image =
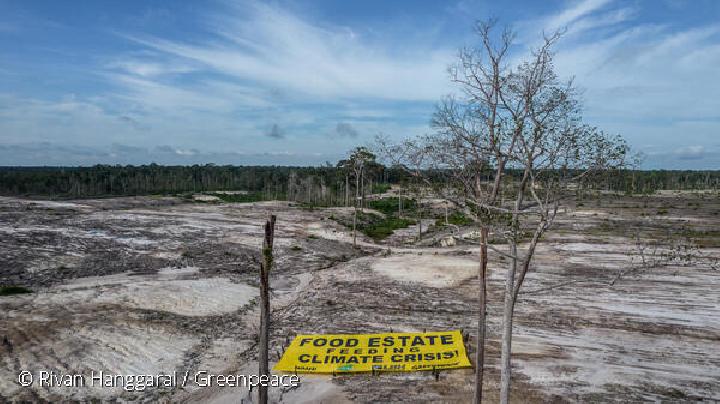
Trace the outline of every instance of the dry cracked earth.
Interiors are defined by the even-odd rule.
[[[361,333],[461,329],[468,335],[466,345],[470,358],[474,358],[478,248],[470,243],[413,245],[406,242],[413,232],[405,229],[381,244],[364,239],[353,249],[349,232],[331,218],[351,214],[346,208],[304,209],[277,202],[242,204],[187,203],[171,197],[142,197],[57,202],[2,197],[0,201],[0,285],[24,285],[33,293],[0,297],[0,402],[130,401],[147,402],[250,402],[254,397],[243,388],[152,388],[141,392],[112,388],[68,388],[22,387],[15,382],[20,371],[52,370],[63,375],[101,370],[118,374],[146,374],[205,370],[218,374],[247,374],[257,372],[258,296],[258,266],[263,224],[269,212],[277,215],[275,263],[271,276],[272,296],[271,361],[277,361],[283,346],[298,333]],[[513,346],[513,402],[684,402],[720,401],[720,272],[701,265],[669,266],[609,282],[630,264],[634,246],[631,229],[647,217],[695,240],[708,260],[720,258],[720,199],[715,195],[672,194],[649,197],[604,196],[600,201],[568,209],[543,241],[517,307]],[[473,369],[442,372],[437,379],[430,373],[324,376],[301,375],[300,387],[270,390],[272,402],[471,402]],[[489,258],[489,339],[487,349],[485,395],[490,402],[497,401],[500,317],[505,262],[494,252]],[[430,227],[429,232],[447,231]]]

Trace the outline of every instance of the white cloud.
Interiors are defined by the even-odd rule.
[[[121,70],[131,75],[143,77],[155,77],[176,74],[190,73],[197,69],[181,63],[175,64],[152,62],[146,61],[142,59],[136,60],[128,60],[118,61],[108,64],[108,68]]]
[[[717,67],[720,62],[720,29],[716,26],[680,26],[670,22],[663,24],[637,21],[639,10],[626,8],[614,9],[615,3],[608,1],[585,1],[574,4],[554,15],[543,18],[546,27],[566,25],[569,31],[559,44],[555,61],[558,71],[563,78],[575,77],[575,82],[583,91],[586,121],[601,128],[624,135],[639,150],[650,153],[665,153],[671,159],[697,157],[701,154],[686,144],[709,144],[720,135],[720,82],[716,79]],[[650,144],[660,145],[661,150],[655,150]],[[591,32],[596,28],[603,28],[598,32]],[[680,150],[674,154],[666,150]]]
[[[217,39],[196,43],[143,36],[128,37],[152,50],[226,76],[231,80],[256,83],[285,92],[295,93],[300,97],[316,97],[320,99],[341,98],[368,98],[402,100],[435,100],[447,91],[446,65],[453,60],[454,47],[443,49],[412,46],[402,49],[391,49],[362,42],[364,38],[345,27],[314,24],[280,7],[258,2],[247,1],[237,4],[228,4],[226,13],[210,15],[206,24]]]
[[[544,28],[546,32],[552,32],[569,26],[583,17],[603,7],[612,1],[610,0],[583,0],[576,3],[556,14],[545,19],[544,24]]]

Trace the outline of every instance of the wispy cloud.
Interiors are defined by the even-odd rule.
[[[704,158],[707,152],[705,146],[701,145],[695,145],[693,146],[684,146],[679,148],[674,152],[680,159],[687,160],[695,160]]]
[[[474,0],[432,8],[441,12],[428,16],[419,5],[401,16],[389,15],[367,21],[300,8],[293,2],[230,1],[219,0],[185,14],[168,9],[134,8],[123,16],[131,22],[102,28],[112,47],[100,42],[91,52],[69,45],[52,53],[63,69],[41,69],[36,83],[28,82],[24,68],[49,64],[46,51],[39,60],[21,60],[29,51],[9,48],[18,58],[0,69],[0,143],[35,161],[40,154],[55,162],[51,149],[73,161],[146,161],[159,158],[163,161],[200,161],[213,156],[231,161],[256,150],[268,150],[282,164],[285,156],[304,156],[309,162],[322,153],[321,162],[378,132],[406,136],[426,133],[434,102],[453,89],[446,75],[446,66],[454,61],[457,46],[474,44],[469,19],[482,18],[486,8]],[[563,0],[554,12],[549,4],[533,7],[532,18],[524,21],[507,21],[519,30],[519,46],[513,49],[513,59],[538,41],[541,33],[568,28],[557,49],[556,68],[562,77],[573,77],[583,92],[586,121],[606,130],[623,134],[638,150],[679,163],[712,164],[716,150],[709,146],[720,133],[720,82],[715,78],[720,60],[720,27],[682,22],[646,13],[650,3],[609,0]],[[0,20],[0,33],[36,27],[30,14]],[[92,158],[59,147],[60,143],[86,146]],[[41,49],[47,33],[35,30],[35,43],[30,35],[27,43]],[[135,145],[138,160],[113,145]],[[52,35],[68,34],[68,26],[52,28]],[[207,152],[216,144],[224,153]],[[516,3],[508,9],[520,9],[527,4]]]
[[[405,100],[435,100],[446,91],[447,83],[444,71],[454,52],[454,46],[443,49],[428,47],[411,47],[404,49],[384,48],[364,42],[362,37],[345,27],[313,23],[280,7],[255,1],[245,1],[238,3],[226,3],[223,12],[206,16],[208,30],[215,38],[197,43],[165,39],[151,36],[129,35],[128,38],[149,49],[223,75],[232,80],[257,83],[303,97],[346,98],[366,97]],[[170,67],[154,66],[152,70],[174,69]]]
[[[0,144],[0,160],[3,165],[22,165],[26,166],[59,165],[130,164],[136,165],[153,163],[176,165],[206,164],[259,165],[271,165],[283,161],[289,165],[323,164],[327,159],[340,159],[341,153],[329,154],[285,151],[277,152],[215,151],[182,148],[166,145],[149,148],[114,143],[109,147],[92,147],[73,144],[62,144],[50,142],[36,142],[10,145]]]
[[[613,0],[583,0],[570,5],[569,7],[554,15],[547,17],[544,22],[544,29],[547,31],[553,31],[567,27],[578,21],[582,18],[600,9],[611,2]]]
[[[720,29],[716,26],[678,26],[669,21],[659,24],[638,19],[638,10],[610,0],[588,0],[570,3],[567,8],[541,19],[546,29],[567,27],[568,31],[557,48],[556,65],[562,77],[574,77],[576,83],[583,91],[586,120],[608,131],[624,134],[636,149],[651,153],[658,153],[649,145],[661,143],[665,149],[677,149],[677,153],[665,153],[670,160],[696,158],[701,154],[696,149],[688,148],[687,144],[696,145],[708,144],[720,134],[720,82],[714,78],[720,58]],[[601,28],[598,33],[591,30]]]

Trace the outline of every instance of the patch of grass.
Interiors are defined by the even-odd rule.
[[[8,296],[12,295],[21,294],[32,293],[32,291],[24,287],[20,286],[0,286],[0,296]]]
[[[448,216],[448,223],[453,225],[460,226],[464,226],[472,224],[473,220],[467,217],[461,212],[455,212]],[[445,225],[445,220],[444,215],[436,220],[435,226],[441,226]]]
[[[302,247],[295,245],[294,245],[289,249],[292,251],[302,251]]]
[[[414,219],[403,219],[389,215],[385,217],[374,213],[364,212],[358,212],[357,221],[357,230],[376,241],[380,241],[386,238],[392,234],[394,230],[408,227],[417,223]],[[343,219],[335,218],[336,222],[351,230],[353,227],[353,215]]]
[[[409,219],[402,219],[395,217],[391,217],[382,219],[368,223],[358,224],[358,230],[374,240],[379,241],[386,238],[392,234],[394,230],[407,227],[416,224],[416,221]]]
[[[391,188],[391,184],[381,183],[374,183],[371,192],[373,194],[381,194],[385,193]]]
[[[398,204],[399,198],[395,197],[390,198],[386,198],[378,200],[369,201],[367,206],[372,209],[376,210],[385,214],[386,215],[394,215],[398,213]],[[417,206],[415,200],[411,199],[403,198],[402,205],[403,203],[403,212],[409,214],[415,211]]]

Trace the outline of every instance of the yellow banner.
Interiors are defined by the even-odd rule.
[[[457,330],[444,332],[408,333],[365,334],[297,335],[273,370],[289,372],[306,373],[361,372],[382,371],[409,371],[451,369],[470,367],[461,333]]]

